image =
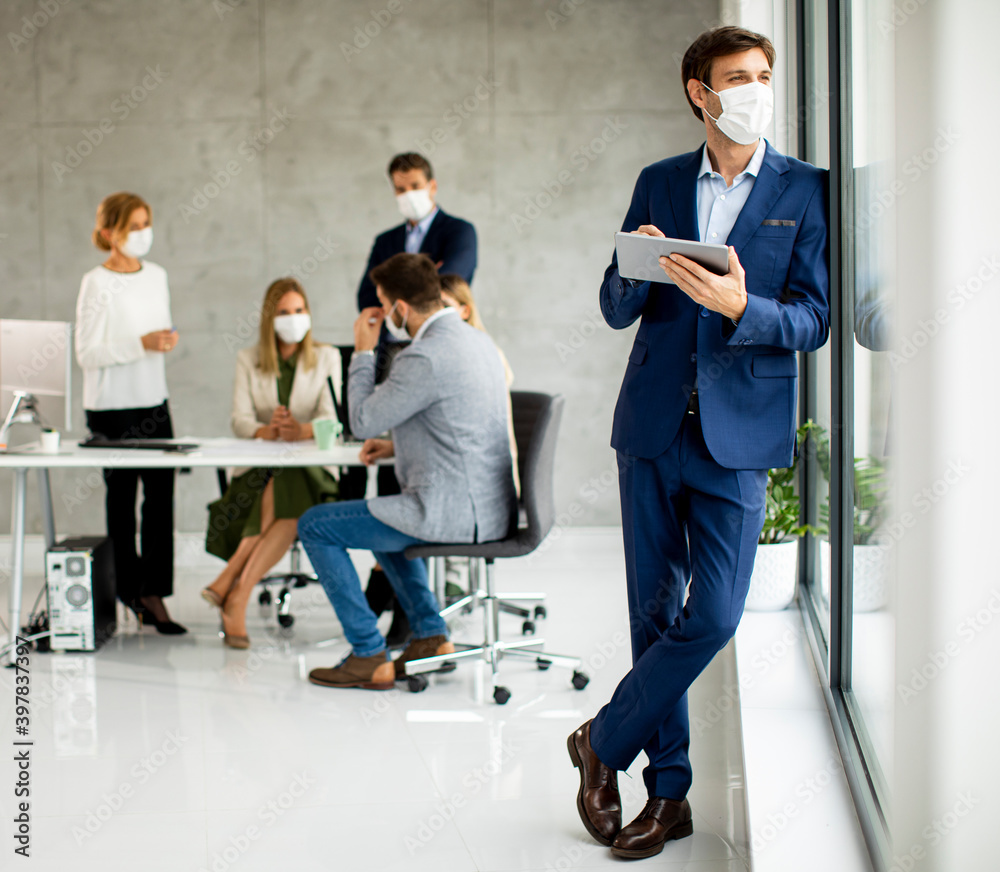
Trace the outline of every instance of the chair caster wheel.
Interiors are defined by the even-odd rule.
[[[585,673],[578,671],[574,671],[572,678],[572,683],[575,689],[580,690],[584,689],[588,684],[590,679]]]
[[[493,698],[498,705],[504,705],[509,701],[511,694],[507,687],[499,686],[494,689]]]
[[[525,620],[522,625],[522,635],[534,635],[536,629],[535,624],[532,620]]]
[[[289,614],[277,614],[277,620],[280,626],[284,628],[290,628],[294,623],[295,619],[293,615]]]
[[[536,660],[537,668],[541,671],[546,671],[552,666],[552,662],[545,659],[540,658]]]
[[[261,591],[258,597],[258,601],[259,605],[264,606],[269,606],[272,601],[272,597],[270,591],[265,589],[266,590]]]
[[[543,619],[547,617],[547,611],[545,605],[539,605],[534,608],[534,615],[535,619]]]
[[[414,693],[425,691],[429,684],[428,680],[425,675],[418,674],[416,675],[410,675],[406,677],[409,692]]]

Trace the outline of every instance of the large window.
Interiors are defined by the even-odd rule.
[[[893,623],[890,598],[893,548],[889,502],[893,436],[890,416],[892,393],[890,358],[894,289],[894,213],[906,191],[892,176],[893,58],[892,29],[879,26],[892,18],[892,0],[791,0],[798,45],[799,113],[805,121],[799,140],[800,157],[830,170],[831,266],[831,338],[827,346],[803,360],[803,419],[814,423],[803,466],[802,494],[806,519],[817,531],[803,550],[801,603],[811,628],[817,660],[826,669],[831,715],[875,868],[884,868],[888,854],[888,785],[892,767]]]
[[[853,279],[854,306],[853,385],[854,492],[852,581],[851,688],[871,773],[883,802],[888,802],[887,784],[891,776],[894,636],[889,597],[893,540],[888,534],[892,439],[890,419],[892,384],[889,356],[894,292],[894,214],[899,188],[893,185],[892,162],[893,85],[891,39],[880,23],[892,20],[892,0],[853,0],[851,12],[851,161],[853,181],[852,235],[844,242],[851,247],[854,262],[847,279]]]

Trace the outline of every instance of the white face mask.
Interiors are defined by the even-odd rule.
[[[281,341],[290,344],[298,343],[302,341],[311,328],[311,316],[307,313],[292,314],[276,316],[274,320],[274,329]]]
[[[138,258],[144,257],[150,250],[153,239],[153,231],[151,226],[143,229],[129,232],[126,241],[120,248],[121,252],[129,257]]]
[[[428,189],[424,188],[405,192],[396,197],[399,210],[405,219],[417,223],[430,214],[434,207]]]
[[[404,315],[402,324],[397,326],[394,322],[392,316],[398,304],[398,300],[393,305],[383,321],[390,335],[398,341],[409,341],[411,338],[406,328],[406,319]]]
[[[703,87],[720,97],[722,109],[720,116],[716,119],[703,109],[706,115],[713,120],[720,131],[734,142],[744,145],[750,145],[761,137],[771,122],[773,115],[773,89],[759,81],[716,92],[702,82]]]

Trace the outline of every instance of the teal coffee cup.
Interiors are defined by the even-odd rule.
[[[314,436],[317,446],[320,450],[330,450],[335,446],[337,438],[340,434],[342,429],[340,422],[329,418],[319,418],[312,421],[313,431]]]

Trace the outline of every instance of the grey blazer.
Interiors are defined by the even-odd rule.
[[[395,472],[403,493],[368,500],[368,509],[375,518],[399,531],[428,542],[484,542],[505,538],[517,512],[508,435],[507,391],[504,371],[495,345],[489,337],[450,312],[428,324],[425,333],[394,357],[388,379],[376,387],[374,355],[354,355],[350,365],[348,383],[351,431],[358,438],[374,438],[391,429],[395,452]]]

